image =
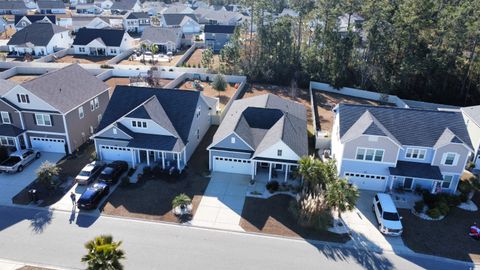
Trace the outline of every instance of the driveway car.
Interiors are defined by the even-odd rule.
[[[403,227],[401,223],[401,218],[390,195],[383,193],[377,193],[373,199],[373,210],[375,214],[377,220],[379,224],[379,229],[383,234],[395,236],[400,236],[403,231]]]
[[[98,179],[109,184],[114,183],[116,183],[122,174],[128,170],[128,163],[124,161],[113,161],[113,162],[107,165],[102,171]]]
[[[39,158],[40,158],[41,153],[36,150],[32,149],[27,149],[23,150],[20,150],[13,153],[9,156],[9,158],[4,161],[0,164],[0,172],[5,172],[9,173],[18,172],[22,172],[24,168],[35,160]]]
[[[77,202],[77,205],[79,209],[83,209],[88,210],[95,209],[98,205],[102,198],[109,194],[109,186],[107,183],[103,182],[98,182],[96,183],[95,183],[91,186],[86,189],[86,190],[81,196]]]
[[[102,163],[97,162],[93,162],[91,163],[86,165],[76,177],[75,180],[79,185],[86,185],[94,181],[98,176],[101,172],[105,165]]]

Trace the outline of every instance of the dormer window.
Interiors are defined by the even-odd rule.
[[[145,121],[135,121],[135,120],[131,122],[132,127],[137,128],[147,128],[147,122]]]
[[[26,94],[17,94],[17,99],[19,103],[30,103],[29,96]]]
[[[235,137],[231,137],[231,143],[234,144],[235,144],[235,140],[236,142]]]
[[[277,156],[282,156],[282,150],[280,149],[278,150],[277,151]]]

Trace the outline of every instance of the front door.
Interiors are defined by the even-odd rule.
[[[405,178],[404,181],[404,186],[403,184],[404,189],[409,190],[411,190],[413,185],[413,178]]]
[[[23,136],[21,136],[19,137],[20,147],[21,149],[25,149],[27,148],[26,145],[25,140]]]
[[[139,153],[140,158],[139,163],[146,163],[147,161],[147,151],[145,150],[140,150]]]

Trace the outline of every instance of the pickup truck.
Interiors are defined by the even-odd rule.
[[[14,152],[15,153],[10,154],[9,158],[4,161],[0,164],[0,172],[6,172],[8,173],[19,172],[23,171],[24,167],[28,165],[40,157],[40,152],[37,151],[32,149],[24,149],[26,150],[22,150]]]

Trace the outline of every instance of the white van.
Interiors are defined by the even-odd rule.
[[[401,223],[401,218],[398,213],[393,201],[390,195],[383,193],[378,193],[374,196],[373,203],[373,210],[375,214],[377,220],[379,224],[379,229],[383,234],[395,236],[400,236],[403,231],[403,227]]]

